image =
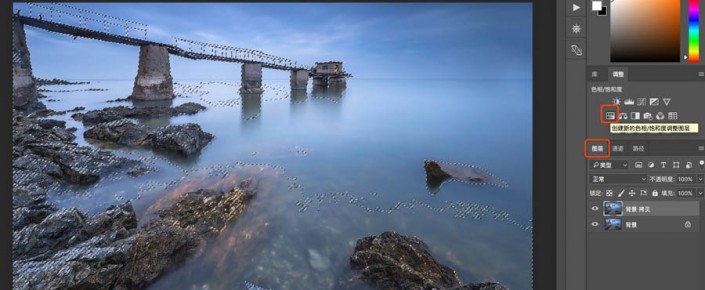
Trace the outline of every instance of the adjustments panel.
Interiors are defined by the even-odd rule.
[[[579,88],[568,88],[579,92],[585,103],[585,137],[583,145],[585,183],[584,188],[585,289],[705,289],[705,232],[701,213],[705,199],[705,87],[705,63],[699,58],[704,46],[700,41],[702,33],[703,0],[590,0],[569,2],[566,20],[566,58],[582,65],[572,67],[570,78],[582,77]]]

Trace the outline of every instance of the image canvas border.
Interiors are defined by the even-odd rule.
[[[555,26],[556,2],[547,0],[527,1],[514,1],[496,0],[494,1],[446,1],[444,2],[495,3],[532,3],[533,35],[533,87],[533,191],[532,203],[533,227],[532,247],[533,253],[532,266],[532,289],[556,289],[556,165],[556,51],[556,31]],[[0,217],[2,228],[8,230],[1,243],[3,249],[1,258],[3,262],[0,266],[0,280],[6,283],[4,289],[12,289],[12,229],[11,225],[12,217],[12,158],[2,158],[2,170],[5,188],[2,200],[4,217]],[[9,119],[12,114],[11,86],[5,86],[6,94],[2,99],[5,119],[1,126],[6,140],[2,145],[4,152],[11,152],[11,142],[12,126]],[[3,23],[2,35],[7,39],[11,38],[12,20],[11,14],[13,3],[22,1],[5,1],[0,4],[0,19]],[[5,57],[3,79],[12,81],[12,74],[10,44],[0,47]],[[148,1],[152,2],[193,2],[191,1]],[[390,2],[431,2],[429,1],[386,1]],[[101,1],[79,1],[70,2],[103,2]],[[117,1],[127,3],[144,1]],[[239,2],[237,1],[216,1],[211,2]],[[276,1],[294,3],[299,1]]]

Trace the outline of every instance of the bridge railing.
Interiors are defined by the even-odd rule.
[[[76,7],[62,3],[40,3],[28,2],[15,12],[21,15],[57,23],[114,34],[129,37],[147,39],[148,28],[147,24],[142,23]]]
[[[257,50],[239,47],[217,44],[208,43],[192,40],[182,38],[174,37],[174,45],[179,48],[185,51],[209,55],[216,57],[236,59],[242,60],[248,62],[257,62],[267,64],[271,66],[277,66],[291,68],[299,68],[303,69],[305,67],[290,59],[276,56]]]
[[[151,43],[147,38],[148,26],[146,24],[101,13],[61,3],[42,3],[28,2],[28,3],[16,5],[17,9],[16,13],[20,15],[51,22],[114,35],[128,37],[133,39],[142,38]],[[273,55],[257,50],[219,44],[214,44],[174,37],[174,47],[176,54],[195,59],[206,59],[235,62],[253,62],[262,63],[265,67],[284,70],[301,69],[306,69],[306,67],[290,59]]]

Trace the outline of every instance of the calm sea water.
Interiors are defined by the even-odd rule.
[[[209,108],[197,115],[135,121],[153,127],[194,122],[216,137],[198,156],[184,158],[138,149],[86,142],[81,135],[85,129],[66,115],[56,117],[79,129],[77,143],[102,147],[131,158],[142,158],[153,170],[138,178],[107,178],[95,187],[63,189],[52,192],[51,199],[62,206],[73,206],[89,212],[98,212],[113,204],[132,200],[142,223],[149,218],[156,204],[186,189],[217,184],[219,178],[244,178],[250,176],[260,179],[260,192],[244,216],[208,245],[202,254],[157,281],[151,289],[243,289],[245,280],[270,289],[335,289],[350,276],[349,259],[357,239],[390,231],[416,236],[427,243],[437,260],[457,271],[463,282],[498,281],[513,289],[531,289],[531,196],[532,166],[531,80],[393,80],[350,79],[346,90],[312,91],[310,86],[306,93],[290,93],[287,80],[265,80],[265,93],[260,96],[238,96],[236,83],[210,80],[177,81],[176,93],[188,91],[174,100],[171,106],[194,101]],[[435,195],[427,191],[423,166],[425,158],[480,166],[508,183],[508,188],[447,181]],[[95,81],[87,85],[44,87],[53,90],[96,88],[109,89],[103,92],[44,93],[57,102],[45,102],[51,109],[64,110],[79,106],[94,109],[131,103],[106,103],[110,99],[123,98],[131,93],[132,80],[118,81]],[[223,175],[205,177],[210,171]],[[479,218],[474,218],[471,213],[485,213]],[[198,91],[188,90],[186,86],[199,87]]]

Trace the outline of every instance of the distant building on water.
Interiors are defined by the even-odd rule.
[[[333,87],[342,88],[346,87],[346,79],[353,76],[350,74],[346,73],[343,67],[343,63],[339,61],[330,61],[326,62],[317,62],[313,68],[311,69],[310,74],[313,79],[313,87]]]

